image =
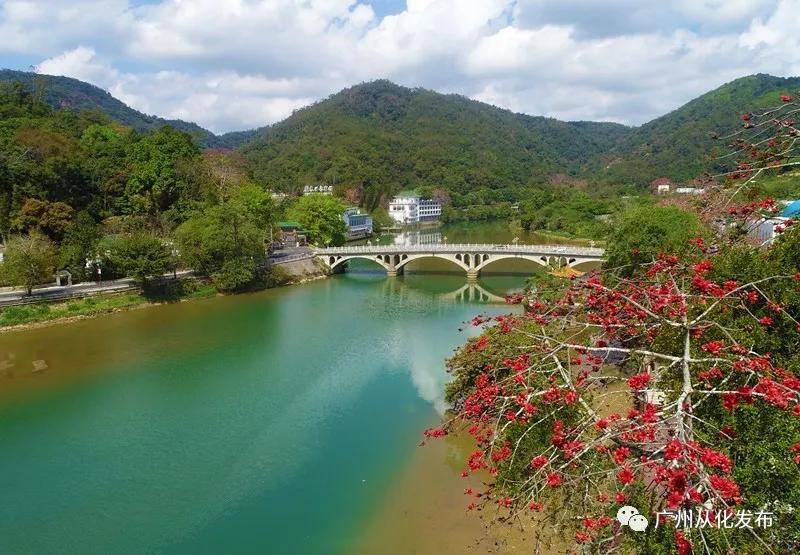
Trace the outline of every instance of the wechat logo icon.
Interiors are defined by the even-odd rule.
[[[635,507],[629,506],[622,506],[617,513],[617,521],[624,526],[628,525],[630,529],[636,532],[641,532],[645,531],[648,525],[648,520],[642,515],[639,512]]]

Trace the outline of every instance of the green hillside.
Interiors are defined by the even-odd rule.
[[[291,191],[310,183],[323,182],[362,189],[366,206],[373,208],[393,192],[418,186],[441,187],[449,191],[455,205],[483,204],[497,200],[517,199],[516,189],[546,182],[551,175],[558,173],[579,174],[586,171],[594,158],[607,151],[629,131],[625,126],[611,123],[569,122],[517,114],[456,95],[445,95],[422,89],[410,89],[385,81],[376,81],[346,89],[319,103],[298,111],[287,119],[261,132],[257,138],[242,147],[256,178],[276,188]]]
[[[687,180],[706,172],[715,173],[726,168],[714,160],[715,152],[724,152],[725,146],[712,138],[712,133],[727,134],[741,124],[738,117],[745,112],[780,104],[780,94],[796,94],[800,88],[800,78],[782,78],[761,74],[741,78],[726,84],[693,100],[676,110],[634,129],[607,153],[600,157],[597,176],[602,180],[643,185],[656,178],[664,176],[676,180]]]
[[[103,89],[82,81],[68,77],[47,75],[4,69],[0,69],[0,81],[18,81],[45,102],[56,108],[65,108],[77,111],[99,109],[116,121],[141,132],[151,131],[169,125],[192,136],[200,146],[210,148],[234,148],[254,135],[255,131],[236,132],[218,136],[194,123],[177,120],[171,120],[144,114],[128,106]]]
[[[201,148],[241,148],[257,180],[272,188],[294,192],[305,184],[322,182],[358,191],[365,206],[376,207],[398,190],[422,186],[447,190],[456,206],[470,206],[520,200],[531,186],[548,182],[556,173],[609,185],[628,185],[642,188],[659,176],[681,181],[724,169],[713,160],[713,149],[726,147],[711,139],[712,132],[726,133],[736,127],[742,112],[777,103],[781,93],[797,94],[800,78],[781,78],[761,74],[741,78],[705,94],[674,111],[636,128],[611,123],[569,122],[518,114],[456,95],[446,95],[423,89],[410,89],[382,80],[354,86],[298,111],[285,120],[268,127],[217,136],[193,123],[150,116],[132,109],[102,89],[75,79],[0,69],[0,81],[19,81],[34,95],[54,107],[74,110],[99,109],[112,119],[143,133],[168,125],[190,134]]]

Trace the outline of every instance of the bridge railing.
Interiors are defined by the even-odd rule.
[[[485,253],[504,253],[537,254],[560,256],[604,257],[604,249],[591,247],[579,247],[548,245],[514,245],[492,244],[427,244],[406,246],[390,245],[366,245],[320,248],[314,250],[316,255],[376,254],[423,253],[462,253],[466,252]]]

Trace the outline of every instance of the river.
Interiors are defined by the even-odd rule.
[[[296,554],[373,553],[386,537],[395,553],[429,553],[419,540],[396,531],[430,518],[406,498],[406,524],[387,525],[386,507],[409,480],[408,469],[417,465],[421,431],[437,422],[443,410],[444,360],[475,329],[463,323],[478,312],[508,313],[508,305],[476,303],[478,297],[453,296],[466,283],[463,275],[413,274],[391,279],[355,265],[354,272],[299,286],[141,309],[63,325],[0,335],[0,552],[13,554],[242,553]],[[422,484],[434,489],[446,482],[460,504],[458,472],[451,453],[438,446],[428,456],[438,468]],[[522,277],[488,276],[479,281],[486,291],[498,294],[522,286]],[[448,517],[454,536],[471,542],[461,506]],[[448,553],[437,540],[436,553]]]

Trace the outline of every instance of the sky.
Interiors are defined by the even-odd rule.
[[[382,78],[407,86],[460,94],[519,112],[571,120],[611,121],[639,125],[735,78],[759,72],[782,76],[800,76],[800,0],[100,0],[0,0],[0,67],[69,76],[95,84],[143,113],[193,121],[217,133],[263,126],[286,118],[292,111],[354,84]]]

